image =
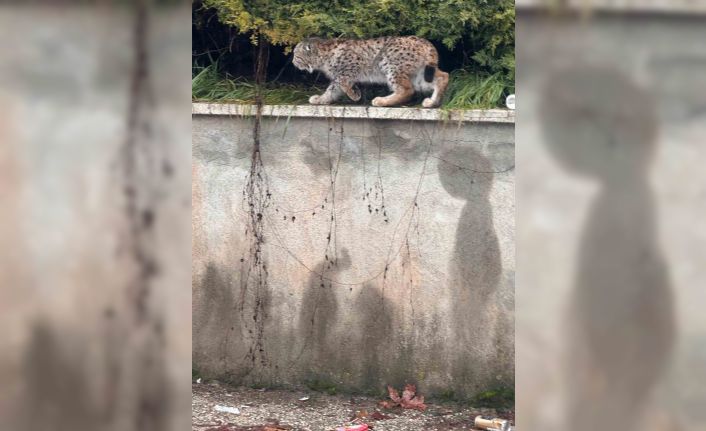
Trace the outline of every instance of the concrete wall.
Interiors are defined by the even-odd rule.
[[[388,384],[417,383],[426,395],[452,390],[459,396],[471,396],[485,389],[514,385],[514,117],[506,111],[467,113],[472,122],[376,119],[381,116],[444,115],[434,111],[346,108],[346,114],[338,110],[297,111],[290,117],[263,116],[261,130],[262,165],[253,167],[253,117],[248,115],[212,115],[240,108],[194,106],[193,122],[193,364],[202,375],[244,384],[297,386],[305,384],[366,392],[378,391]],[[347,118],[363,113],[372,119]]]

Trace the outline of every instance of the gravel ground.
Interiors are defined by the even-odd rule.
[[[416,431],[473,430],[473,418],[477,415],[510,419],[514,424],[514,411],[497,412],[492,409],[474,409],[452,403],[435,404],[430,402],[426,411],[395,409],[381,409],[378,405],[379,399],[360,396],[329,395],[307,391],[261,390],[245,388],[232,388],[215,383],[192,384],[192,431],[330,431],[340,426],[365,423],[376,431]],[[215,410],[216,405],[237,408],[240,414],[223,413]],[[306,401],[299,400],[308,397]]]

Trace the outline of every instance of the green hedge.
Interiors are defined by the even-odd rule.
[[[515,19],[514,0],[276,0],[204,0],[204,6],[216,8],[221,23],[234,27],[240,33],[250,35],[254,43],[261,34],[273,45],[283,45],[290,48],[303,38],[308,36],[365,38],[387,35],[415,35],[440,42],[451,50],[461,43],[464,59],[463,69],[500,76],[506,83],[514,85],[514,25]]]

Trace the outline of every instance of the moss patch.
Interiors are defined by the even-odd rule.
[[[499,409],[511,408],[514,407],[515,397],[514,389],[510,388],[496,388],[479,393],[471,399],[471,404],[475,407],[485,407]]]
[[[306,380],[305,384],[308,389],[315,392],[325,393],[329,395],[335,395],[339,392],[339,388],[336,384],[329,380],[324,378],[314,378]]]

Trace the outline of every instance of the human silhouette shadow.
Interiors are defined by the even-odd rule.
[[[212,340],[224,340],[217,344],[219,349],[213,352],[218,359],[218,363],[223,366],[232,360],[230,349],[238,344],[237,340],[242,331],[241,324],[242,319],[234,318],[235,313],[238,309],[235,296],[232,290],[234,282],[232,274],[219,268],[215,263],[209,262],[206,267],[203,275],[199,281],[202,287],[200,291],[194,293],[193,301],[197,306],[193,307],[193,321],[192,325],[194,349],[194,354],[197,363],[208,358],[203,357],[203,352],[213,349]]]
[[[461,393],[473,392],[485,385],[484,379],[491,379],[496,347],[493,297],[496,292],[502,269],[499,243],[493,223],[493,216],[489,196],[493,181],[493,165],[478,149],[467,146],[458,146],[440,153],[438,166],[439,178],[445,190],[454,197],[466,201],[459,218],[449,280],[453,334],[461,352],[451,359],[454,376],[458,376],[454,381],[455,390]]]
[[[26,402],[22,403],[22,421],[18,429],[25,430],[54,429],[58,431],[75,430],[79,431],[95,429],[100,426],[102,413],[101,405],[91,394],[85,352],[75,352],[85,347],[79,342],[75,342],[72,348],[67,347],[65,341],[58,335],[60,331],[45,321],[38,321],[32,326],[31,336],[23,358],[23,371],[25,378]]]
[[[675,329],[672,292],[668,279],[668,269],[655,238],[655,208],[648,178],[650,163],[656,148],[657,122],[654,104],[646,93],[617,71],[598,67],[576,67],[556,73],[549,79],[542,95],[540,114],[546,145],[559,164],[568,172],[594,179],[600,186],[590,208],[579,246],[576,279],[570,298],[567,340],[568,353],[564,370],[568,394],[568,411],[564,428],[579,431],[595,430],[600,423],[613,430],[631,431],[637,428],[651,390],[662,375],[670,357]]]
[[[309,368],[306,373],[309,378],[318,378],[335,372],[339,361],[339,344],[332,331],[338,319],[339,308],[335,290],[338,286],[330,280],[335,280],[340,272],[351,267],[351,259],[347,249],[343,248],[337,259],[328,257],[314,268],[308,282],[308,286],[304,294],[300,311],[298,327],[299,339],[303,340],[299,360],[307,364]]]
[[[358,360],[362,362],[362,378],[361,382],[363,390],[370,391],[383,391],[385,383],[392,384],[399,383],[395,381],[390,381],[390,373],[385,374],[385,370],[391,368],[398,368],[399,363],[393,359],[395,342],[393,320],[393,306],[382,294],[381,290],[372,283],[368,283],[363,286],[355,302],[355,309],[360,310],[359,327],[360,338],[357,346]]]
[[[24,387],[24,397],[20,405],[20,422],[15,429],[19,431],[51,430],[62,431],[92,431],[100,429],[127,429],[120,424],[131,423],[139,425],[136,429],[163,431],[169,429],[171,395],[169,378],[165,365],[164,346],[154,332],[144,333],[146,342],[140,345],[132,344],[131,355],[118,355],[114,349],[124,349],[128,344],[120,322],[112,316],[106,315],[104,323],[110,330],[103,333],[105,338],[88,337],[71,331],[45,319],[39,319],[32,323],[29,340],[22,357],[22,372]],[[121,373],[134,375],[134,379],[127,382],[118,380]],[[103,353],[105,364],[93,363],[96,353]],[[98,379],[103,379],[103,386],[97,391],[93,382]]]

